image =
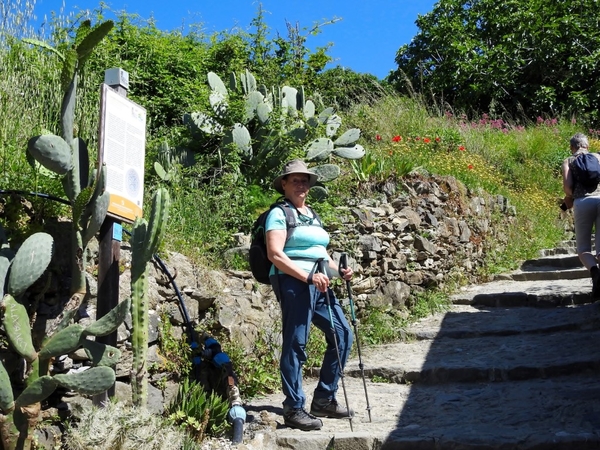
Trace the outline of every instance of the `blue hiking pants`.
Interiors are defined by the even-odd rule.
[[[307,358],[305,350],[309,335],[311,323],[324,332],[327,345],[320,372],[319,382],[314,393],[314,398],[335,398],[341,373],[332,332],[329,310],[325,294],[318,291],[315,287],[285,274],[271,276],[272,285],[281,306],[283,342],[280,363],[280,371],[285,398],[283,405],[292,408],[304,408],[306,398],[302,388],[302,367]],[[332,290],[328,289],[331,311],[342,367],[346,364],[353,341],[352,332],[341,307]]]

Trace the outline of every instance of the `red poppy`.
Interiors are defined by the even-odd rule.
[[[440,142],[441,140],[441,138],[440,137],[436,137],[435,140],[436,142]]]
[[[383,140],[382,139],[381,135],[377,134],[376,136],[376,140],[379,141]]]
[[[465,147],[461,145],[461,146],[458,147],[459,151],[464,151],[462,152],[466,151]]]
[[[423,142],[426,143],[426,144],[431,142],[432,141],[428,138],[423,138]]]
[[[392,138],[393,143],[394,142],[398,142],[402,141],[402,137],[399,135],[397,135]]]
[[[471,170],[475,167],[471,164],[469,164],[468,167],[469,170]]]

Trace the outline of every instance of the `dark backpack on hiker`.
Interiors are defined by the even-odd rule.
[[[582,185],[586,190],[588,192],[593,192],[597,187],[600,181],[600,162],[594,153],[585,152],[575,157],[571,164],[571,168],[575,181]]]
[[[287,231],[286,242],[290,239],[296,227],[304,224],[298,222],[294,213],[295,207],[286,201],[281,201],[274,204],[260,215],[252,226],[251,233],[251,243],[249,253],[249,261],[251,270],[254,277],[257,281],[263,284],[271,284],[269,277],[270,271],[273,264],[268,258],[266,244],[266,232],[265,230],[267,217],[273,208],[281,208],[285,214]],[[313,209],[308,206],[308,208],[312,213],[315,219],[322,225],[320,218]]]

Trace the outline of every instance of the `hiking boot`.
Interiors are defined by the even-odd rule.
[[[354,416],[354,411],[350,409],[339,404],[335,398],[331,399],[323,398],[325,399],[319,399],[313,398],[311,405],[311,414],[317,417],[338,418],[348,418]]]
[[[304,408],[293,408],[288,409],[284,408],[283,419],[284,417],[284,424],[289,427],[306,431],[317,430],[321,429],[323,424],[321,420],[305,411]]]

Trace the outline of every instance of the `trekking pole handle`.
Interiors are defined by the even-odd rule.
[[[348,268],[348,258],[346,253],[342,253],[340,256],[338,266],[340,270],[340,274],[341,272],[341,270],[344,269],[344,270]]]
[[[323,259],[319,259],[317,262],[317,270],[318,272],[323,274],[327,274],[326,268],[325,265],[325,260]]]

